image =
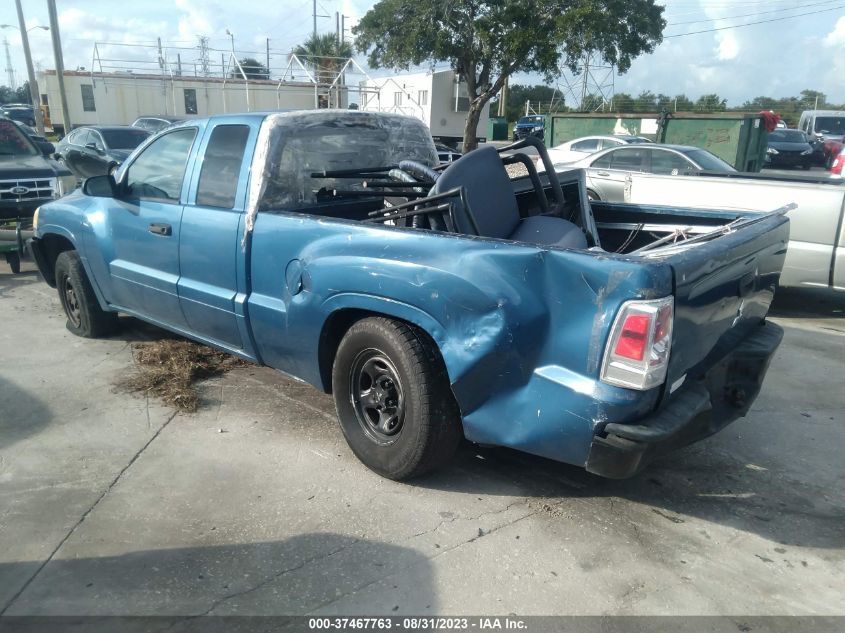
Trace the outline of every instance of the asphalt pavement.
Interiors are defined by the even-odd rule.
[[[23,274],[14,276],[0,263],[0,577],[0,613],[7,615],[174,614],[622,614],[845,615],[845,482],[841,457],[845,451],[845,301],[824,294],[782,293],[772,313],[787,333],[752,412],[716,436],[666,457],[630,481],[602,481],[580,469],[508,450],[464,445],[450,467],[412,483],[394,483],[369,472],[351,454],[335,421],[332,399],[269,369],[250,366],[201,384],[202,406],[197,414],[179,414],[153,400],[119,393],[113,383],[133,370],[131,343],[168,335],[127,317],[118,335],[106,340],[84,340],[67,333],[56,295],[25,262]]]

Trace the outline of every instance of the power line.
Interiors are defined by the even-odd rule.
[[[734,29],[760,24],[788,20],[822,13],[840,9],[845,9],[845,5],[838,6],[797,15],[773,18],[737,25],[701,30],[692,32],[668,35],[663,35],[664,39],[674,38],[705,33]]]
[[[826,1],[798,6],[762,11],[754,13],[714,18],[710,18],[698,20],[693,20],[678,22],[673,22],[666,24],[669,26],[706,22],[710,22],[748,17],[754,17],[760,15],[785,12],[790,11],[794,11],[811,7],[830,4],[837,0],[824,0]],[[787,16],[790,17],[800,17],[798,16]]]

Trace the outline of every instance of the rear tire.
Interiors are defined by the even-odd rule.
[[[65,251],[59,254],[55,264],[56,284],[63,309],[67,317],[66,327],[72,333],[85,338],[98,338],[109,334],[115,329],[117,322],[117,313],[102,310],[76,251]]]
[[[599,195],[594,191],[590,189],[587,189],[587,194],[589,202],[590,201],[601,201],[601,199]]]
[[[436,347],[422,331],[405,323],[381,317],[370,317],[355,323],[341,341],[333,364],[332,385],[338,418],[345,437],[352,451],[364,465],[386,478],[400,480],[419,476],[440,466],[452,457],[462,437],[458,408],[451,391],[445,367]]]

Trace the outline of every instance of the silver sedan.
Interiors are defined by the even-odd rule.
[[[669,175],[686,175],[702,171],[735,172],[733,167],[707,150],[689,146],[654,144],[638,144],[621,146],[600,151],[576,162],[556,167],[561,168],[582,168],[586,169],[587,190],[590,199],[617,202],[623,202],[626,177],[631,173],[647,173]]]

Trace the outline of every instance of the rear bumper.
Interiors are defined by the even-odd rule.
[[[588,471],[609,478],[620,479],[632,476],[641,470],[653,457],[704,438],[717,432],[736,419],[745,415],[757,396],[772,358],[783,337],[783,329],[776,325],[766,322],[698,380],[690,382],[677,391],[661,410],[632,424],[609,423],[592,441],[586,467]]]

